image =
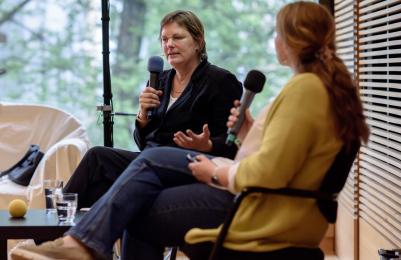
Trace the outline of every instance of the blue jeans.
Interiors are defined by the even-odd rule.
[[[71,228],[66,234],[76,238],[105,257],[110,257],[114,242],[124,234],[124,249],[123,255],[125,259],[162,259],[162,255],[164,246],[171,246],[182,245],[185,233],[192,227],[216,227],[223,222],[224,217],[231,204],[233,195],[225,191],[219,190],[197,182],[188,168],[187,153],[197,154],[197,152],[182,149],[166,147],[159,147],[144,150],[127,168],[116,181],[106,194],[101,197],[75,227]]]

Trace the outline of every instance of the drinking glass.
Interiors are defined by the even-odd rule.
[[[43,181],[44,193],[45,194],[46,212],[47,214],[56,213],[55,196],[55,195],[63,193],[62,192],[63,184],[63,180],[52,180],[48,179]]]
[[[76,193],[64,193],[62,194],[57,194],[55,198],[56,202],[57,213],[60,226],[61,225],[75,225],[74,221],[76,213],[77,208],[78,194]]]

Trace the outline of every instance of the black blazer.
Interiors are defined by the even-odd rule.
[[[172,81],[175,74],[175,69],[164,71],[160,74],[160,85],[164,94],[160,98],[161,105],[155,109],[148,124],[143,128],[139,128],[137,121],[134,133],[134,138],[140,150],[142,150],[148,147],[161,146],[170,146],[177,147],[173,140],[173,136],[175,132],[189,129],[198,134],[202,132],[203,125],[207,122],[211,135],[211,140],[213,144],[213,148],[210,154],[232,158],[236,155],[236,147],[229,148],[224,145],[227,134],[227,130],[226,123],[235,99],[240,99],[242,94],[242,85],[233,74],[228,71],[211,64],[207,60],[203,60],[198,66],[194,72],[185,90],[172,106],[167,111],[172,85]]]

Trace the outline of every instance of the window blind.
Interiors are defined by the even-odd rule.
[[[355,12],[354,0],[343,0],[341,1],[335,1],[334,9],[336,28],[336,38],[337,54],[344,62],[351,73],[356,77],[355,71],[356,67],[355,61],[356,57],[356,32],[356,24],[354,12]],[[344,188],[340,194],[339,198],[339,202],[353,218],[357,218],[357,197],[356,190],[357,192],[356,166],[354,165],[351,170]]]
[[[357,41],[358,54],[357,69],[360,91],[364,106],[365,114],[371,130],[371,136],[368,145],[361,148],[359,158],[359,217],[371,225],[377,232],[401,249],[401,29],[401,1],[393,0],[382,1],[372,0],[359,1]]]

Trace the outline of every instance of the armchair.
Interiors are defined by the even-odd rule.
[[[6,209],[9,202],[13,199],[19,198],[25,200],[28,204],[30,208],[44,208],[45,206],[42,183],[44,179],[60,179],[66,182],[81,159],[84,154],[89,148],[89,140],[85,130],[79,121],[72,115],[64,111],[49,106],[20,104],[0,103],[0,171],[6,170],[17,162],[24,154],[30,144],[38,144],[44,156],[36,169],[30,182],[27,187],[14,183],[5,176],[0,179],[0,209]]]

